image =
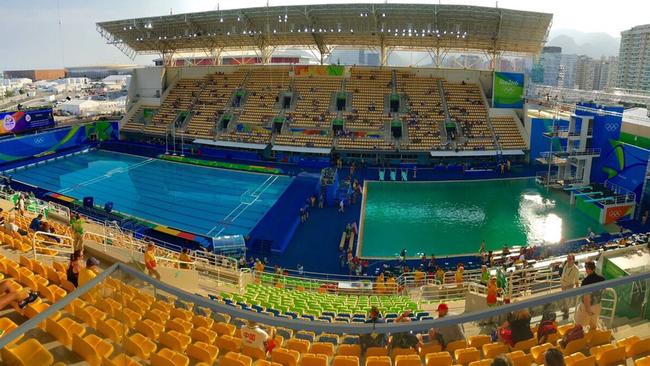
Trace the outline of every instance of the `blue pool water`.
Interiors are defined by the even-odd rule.
[[[115,210],[161,224],[182,230],[210,236],[234,234],[247,235],[271,207],[291,182],[291,177],[242,172],[202,167],[105,151],[96,150],[16,171],[12,175],[14,179],[79,199],[93,195],[95,203],[103,206],[105,202],[113,201]]]

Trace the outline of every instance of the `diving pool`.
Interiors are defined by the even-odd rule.
[[[197,166],[100,150],[91,151],[23,168],[10,173],[14,180],[20,181],[81,200],[88,195],[94,197],[94,203],[102,206],[107,202],[113,202],[115,210],[153,222],[193,233],[210,236],[248,234],[273,205],[291,182],[291,178],[286,176],[242,172]]]
[[[419,252],[439,256],[447,256],[477,253],[484,239],[488,250],[499,250],[505,245],[511,246],[531,244],[541,245],[558,243],[562,240],[586,236],[590,227],[595,233],[604,232],[604,227],[570,205],[566,194],[550,191],[536,184],[533,178],[472,181],[424,182],[387,182],[367,181],[361,214],[360,254],[364,257],[394,257],[404,248],[409,256],[417,256]]]

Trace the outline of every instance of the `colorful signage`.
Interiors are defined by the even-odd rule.
[[[523,108],[524,98],[524,74],[519,73],[501,72],[495,72],[494,75],[493,100],[493,108]]]
[[[55,123],[52,112],[52,109],[44,109],[40,110],[21,111],[5,112],[0,112],[0,135],[11,134],[17,134],[32,130],[55,127]]]

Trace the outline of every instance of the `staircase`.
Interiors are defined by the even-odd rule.
[[[445,120],[451,120],[446,99],[443,86],[442,80],[438,79],[437,82],[439,92],[445,117]]]

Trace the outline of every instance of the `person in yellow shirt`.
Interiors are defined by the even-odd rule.
[[[154,277],[158,280],[160,280],[160,275],[156,268],[157,262],[156,264],[155,251],[155,246],[153,243],[149,243],[145,252],[144,257],[144,263],[146,268],[149,275]]]
[[[456,284],[461,284],[463,283],[463,279],[464,267],[465,266],[459,265],[456,271],[455,276],[455,280]]]
[[[183,248],[181,253],[179,256],[179,261],[183,262],[181,263],[180,264],[180,268],[184,269],[188,269],[190,268],[190,264],[193,262],[190,253],[189,249],[185,248]]]
[[[87,283],[96,277],[97,273],[99,270],[99,261],[93,257],[89,257],[86,262],[86,267],[80,270],[78,279],[79,287],[80,287]]]
[[[262,273],[264,272],[265,266],[260,259],[256,260],[254,267],[255,273],[255,278],[257,283],[260,283],[262,278]]]

